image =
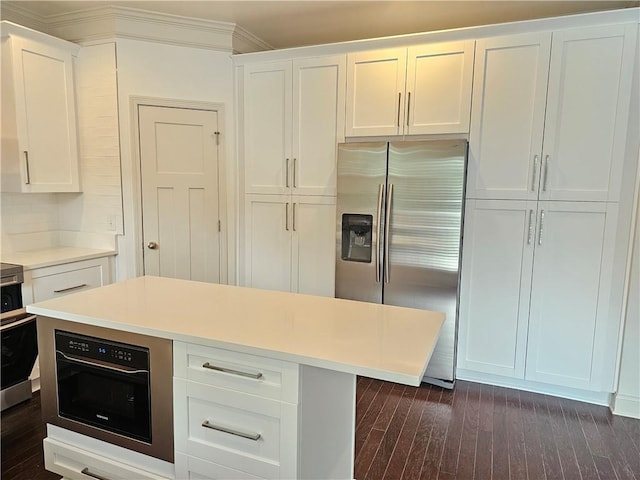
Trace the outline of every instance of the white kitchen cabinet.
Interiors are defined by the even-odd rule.
[[[23,192],[80,192],[79,177],[77,128],[74,77],[74,58],[81,47],[7,22],[2,23],[2,191]]]
[[[618,322],[610,320],[609,315],[617,210],[616,203],[592,202],[548,202],[484,200],[467,200],[466,209],[461,292],[458,367],[465,370],[591,391],[611,391],[615,364],[605,359],[614,357],[617,343]]]
[[[619,201],[627,130],[637,25],[613,25],[609,26],[571,29],[550,33],[519,35],[479,40],[477,45],[469,154],[467,198],[530,200],[603,201]]]
[[[273,63],[245,65],[243,78],[244,130],[244,161],[245,193],[267,194],[336,195],[336,145],[342,140],[344,129],[344,82],[346,56],[330,56]]]
[[[246,195],[245,252],[245,284],[251,287],[327,296],[334,296],[335,232],[335,197],[286,195]]]
[[[459,133],[467,133],[469,128],[473,67],[474,41],[461,41],[373,51],[349,54],[347,67],[346,136],[372,136]]]

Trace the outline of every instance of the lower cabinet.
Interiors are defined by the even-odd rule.
[[[605,359],[614,358],[619,326],[609,314],[615,234],[617,219],[617,203],[582,202],[467,200],[466,211],[461,291],[458,368],[478,372],[592,391],[611,391],[615,365]]]
[[[335,269],[335,197],[275,195],[246,195],[245,254],[245,276],[244,285],[252,287],[334,297]]]
[[[253,475],[196,457],[176,452],[175,461],[176,480],[253,480],[262,478]]]

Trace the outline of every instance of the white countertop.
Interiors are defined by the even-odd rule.
[[[116,255],[117,251],[108,249],[98,249],[74,247],[51,247],[53,248],[40,249],[9,253],[2,253],[2,262],[21,265],[23,266],[25,271],[49,266],[102,257]]]
[[[289,293],[147,276],[133,279],[27,306],[28,312],[60,319],[226,349],[416,386],[420,384],[444,321],[444,313]]]

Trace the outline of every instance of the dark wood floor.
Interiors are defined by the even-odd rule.
[[[458,381],[454,391],[426,385],[416,388],[359,377],[357,389],[357,407],[355,477],[359,480],[477,479],[576,480],[640,480],[640,421],[611,415],[608,408],[537,394]],[[44,470],[41,442],[46,433],[40,415],[40,397],[36,393],[32,400],[3,412],[1,430],[2,480],[47,480],[61,478]]]

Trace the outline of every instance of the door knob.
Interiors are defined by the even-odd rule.
[[[147,245],[148,248],[154,250],[158,248],[158,244],[156,242],[150,241]]]

